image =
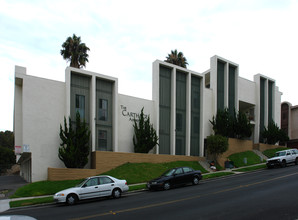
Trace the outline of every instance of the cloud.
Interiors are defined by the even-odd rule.
[[[144,2],[134,0],[122,1],[113,0],[107,1],[76,1],[68,0],[62,1],[54,0],[36,1],[10,1],[0,0],[0,23],[2,32],[0,38],[0,57],[3,64],[1,81],[2,85],[1,95],[2,99],[4,89],[9,91],[13,90],[12,80],[14,76],[14,65],[19,65],[27,67],[27,74],[64,81],[64,71],[67,65],[60,55],[61,44],[74,33],[81,37],[82,41],[91,49],[87,70],[119,78],[119,93],[151,99],[152,87],[152,62],[157,59],[163,60],[171,50],[176,49],[183,52],[189,63],[188,68],[201,73],[210,68],[210,57],[216,54],[232,61],[240,65],[240,76],[252,80],[254,74],[261,73],[275,79],[283,94],[282,99],[292,102],[295,106],[298,101],[295,95],[296,81],[291,80],[296,73],[296,52],[298,48],[297,39],[298,1],[270,0],[253,0],[247,1],[225,0],[201,1],[187,0],[183,2],[176,0],[169,0],[161,1],[155,0]],[[13,97],[10,93],[5,99],[10,103],[2,115],[12,115],[13,109]],[[6,129],[12,129],[12,119],[4,123],[1,118],[1,125]]]

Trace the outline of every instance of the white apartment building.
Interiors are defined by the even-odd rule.
[[[239,65],[218,56],[213,56],[210,61],[210,70],[200,73],[158,60],[153,62],[152,75],[152,101],[129,96],[118,93],[118,79],[105,75],[75,68],[67,67],[65,71],[65,82],[54,81],[28,75],[25,67],[15,66],[14,132],[15,136],[15,145],[22,148],[22,153],[18,157],[18,161],[21,165],[21,174],[28,182],[33,182],[47,179],[47,167],[64,167],[63,162],[58,159],[58,151],[60,144],[59,131],[65,117],[74,120],[77,110],[87,123],[91,132],[91,151],[134,152],[133,141],[133,120],[137,118],[144,106],[144,114],[149,115],[159,137],[159,146],[156,146],[152,153],[161,154],[197,156],[204,156],[204,139],[213,132],[210,120],[216,115],[217,109],[227,108],[246,113],[254,127],[251,139],[257,144],[260,140],[260,133],[272,118],[280,127],[281,103],[281,93],[276,85],[275,80],[263,75],[255,75],[253,81],[239,77]],[[91,167],[89,162],[86,168]]]

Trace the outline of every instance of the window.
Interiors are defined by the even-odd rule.
[[[182,168],[178,168],[177,170],[176,168],[175,174],[183,174],[183,172]]]
[[[200,125],[199,120],[200,122],[199,117],[194,117],[193,125],[194,131],[195,134],[199,134],[200,132]]]
[[[103,130],[99,130],[98,133],[98,145],[99,149],[107,149],[107,131]]]
[[[192,172],[194,170],[188,167],[183,167],[184,174],[185,173]]]
[[[114,181],[107,177],[100,177],[100,184],[105,184],[114,183]]]
[[[200,93],[198,92],[194,92],[193,97],[193,106],[195,109],[199,109],[200,107]]]
[[[93,186],[98,185],[98,178],[93,178],[89,180],[88,180],[85,185],[88,187],[89,186]]]
[[[85,97],[84,95],[80,95],[76,94],[75,101],[75,111],[78,112],[79,112],[80,116],[80,117],[84,119],[85,117]]]
[[[104,99],[99,99],[99,107],[98,114],[99,120],[106,121],[108,120],[108,100]]]
[[[176,116],[176,130],[178,131],[182,131],[182,114],[181,113],[177,113]]]

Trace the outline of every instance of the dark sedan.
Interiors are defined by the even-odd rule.
[[[197,185],[202,178],[202,175],[200,170],[195,170],[189,167],[179,167],[168,170],[159,177],[150,181],[147,183],[147,187],[149,190],[153,190],[162,189],[167,190],[171,188],[172,187],[183,185],[190,183]]]

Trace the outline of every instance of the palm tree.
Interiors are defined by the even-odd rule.
[[[187,60],[184,56],[182,52],[179,52],[179,54],[176,48],[174,51],[172,49],[171,52],[166,58],[165,62],[171,63],[182,67],[187,68],[186,65],[188,65]]]
[[[76,36],[74,33],[72,37],[68,37],[64,43],[62,44],[62,48],[60,52],[64,59],[68,61],[70,61],[70,66],[73,67],[77,68],[81,68],[86,66],[86,62],[88,62],[88,55],[87,53],[90,49],[84,44],[86,43],[81,43],[81,38]]]

